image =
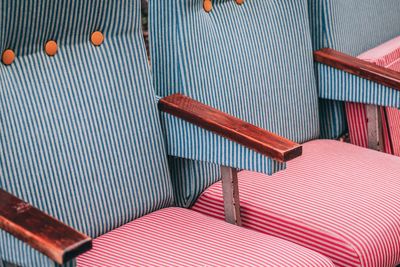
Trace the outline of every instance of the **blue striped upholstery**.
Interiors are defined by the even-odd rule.
[[[159,117],[156,107],[157,101],[152,87],[140,25],[140,1],[84,0],[67,1],[56,0],[27,1],[23,0],[2,0],[0,6],[0,52],[7,48],[15,49],[17,58],[11,66],[0,65],[0,187],[16,195],[73,227],[91,236],[96,237],[150,212],[172,204],[173,194]],[[56,266],[53,262],[5,233],[0,232],[0,251],[2,259],[23,266]],[[43,50],[44,43],[50,39],[58,40],[59,52],[54,58],[48,57]],[[91,31],[102,30],[106,38],[103,45],[95,48],[89,41]]]
[[[213,1],[213,10],[209,13],[203,11],[203,0],[178,1],[151,0],[150,7],[151,47],[153,71],[157,93],[163,96],[179,92],[194,98],[254,124],[299,142],[304,142],[319,136],[317,92],[313,70],[311,39],[302,33],[308,32],[308,15],[306,5],[296,0],[273,1],[247,1],[239,7],[234,1]],[[184,172],[172,178],[178,191],[175,195],[185,197],[177,200],[179,205],[188,206],[206,186],[218,180],[217,176],[209,175],[217,172],[212,165],[201,171],[191,171],[194,165],[189,160],[171,164],[174,174],[178,172],[176,168]],[[201,178],[207,180],[200,183]]]
[[[172,156],[187,159],[204,162],[208,162],[224,166],[264,173],[270,175],[285,168],[285,164],[273,160],[253,150],[222,137],[221,136],[205,130],[168,114],[161,113],[164,128],[166,133],[168,154]]]
[[[319,102],[320,121],[321,133],[320,137],[324,139],[336,139],[343,135],[347,130],[347,122],[345,110],[343,103],[338,101],[333,101],[322,99],[320,99]]]
[[[325,47],[329,47],[351,55],[356,56],[393,38],[400,34],[400,30],[399,26],[400,22],[400,5],[398,0],[387,0],[383,1],[377,0],[308,0],[310,12],[310,17],[314,48],[316,50]],[[327,72],[325,68],[319,67],[318,74],[319,84],[323,83],[324,87],[320,89],[320,97],[328,99],[334,99],[346,101],[365,102],[392,106],[394,103],[399,101],[397,93],[393,93],[389,88],[384,88],[350,75],[340,74],[344,80],[340,80],[331,72]],[[345,118],[344,107],[340,102],[332,103],[332,101],[326,100],[320,102],[321,106],[321,124],[322,134],[327,137],[333,136],[337,137],[336,133],[345,132],[344,122]],[[346,89],[350,91],[347,97],[337,97],[336,92],[337,88],[341,91]],[[371,89],[374,92],[383,89],[383,93],[377,94],[375,99],[368,95]],[[338,83],[352,85],[348,88],[339,88]],[[382,100],[394,96],[398,99],[393,100]],[[359,84],[365,84],[365,87],[352,87]],[[328,114],[336,114],[334,121]],[[325,93],[329,89],[336,93],[330,94]],[[361,97],[348,97],[351,95]],[[333,75],[326,76],[328,73]],[[331,81],[331,84],[325,84]]]
[[[337,69],[321,64],[317,64],[319,95],[321,98],[328,99],[368,104],[391,107],[400,108],[400,92],[384,85],[370,81]]]

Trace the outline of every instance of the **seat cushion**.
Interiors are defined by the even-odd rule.
[[[383,44],[360,55],[359,58],[396,71],[400,71],[400,36]],[[366,107],[364,104],[354,103],[346,103],[346,112],[349,128],[350,139],[352,144],[364,147],[368,147],[367,122]],[[387,153],[400,156],[400,109],[389,107],[381,108],[382,115],[384,139],[384,151]]]
[[[127,224],[94,240],[94,248],[78,258],[78,267],[116,266],[120,267],[127,266],[275,266],[279,267],[284,266],[334,266],[330,260],[317,253],[287,241],[231,225],[216,219],[186,209],[176,208],[169,208],[158,211]]]
[[[243,223],[245,227],[285,239],[309,248],[327,256],[338,266],[362,266],[366,267],[393,266],[400,261],[400,246],[399,242],[400,232],[400,158],[336,141],[319,140],[304,144],[303,156],[288,163],[287,170],[271,176],[248,172],[239,172],[239,185]],[[223,219],[223,202],[221,188],[221,183],[216,183],[203,194],[192,209],[218,218]]]

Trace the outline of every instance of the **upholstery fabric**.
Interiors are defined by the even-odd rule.
[[[259,172],[271,175],[272,174],[285,168],[285,164],[276,161],[269,158],[264,155],[221,136],[211,132],[168,114],[162,112],[161,116],[166,135],[168,155],[186,159],[190,159],[204,162],[208,162],[220,165],[239,169]]]
[[[399,180],[400,158],[344,143],[326,140],[306,142],[303,147],[304,151],[303,156],[288,163],[288,169],[269,177],[258,173],[246,172],[239,173],[239,185],[243,226],[251,229],[288,240],[318,252],[330,258],[336,266],[390,267],[400,263],[399,225],[400,219]],[[217,218],[223,219],[223,202],[221,188],[221,183],[216,183],[203,194],[192,209]]]
[[[213,12],[205,13],[202,0],[177,0],[169,1],[155,0],[150,2],[150,16],[152,64],[156,90],[159,95],[163,96],[178,92],[182,93],[256,125],[298,142],[308,141],[319,136],[317,92],[313,70],[311,38],[303,32],[309,33],[307,19],[308,15],[306,5],[300,1],[287,0],[283,1],[247,1],[239,6],[233,1],[213,1]],[[195,199],[200,192],[199,188],[193,187],[190,192],[177,192],[177,196],[194,195],[177,202],[186,207],[191,204],[190,200]],[[197,176],[189,176],[184,180],[193,185],[201,178]],[[217,181],[218,177],[213,178],[207,184]],[[184,185],[180,190],[185,191],[189,186]]]
[[[78,258],[78,267],[87,267],[116,266],[122,267],[137,266],[261,266],[289,267],[294,266],[303,267],[327,267],[334,266],[330,260],[312,251],[283,240],[231,225],[186,209],[176,208],[170,208],[155,212],[132,222],[102,236],[94,240],[94,249]]]
[[[10,66],[0,65],[0,187],[8,191],[75,228],[93,237],[99,236],[152,211],[171,205],[173,198],[164,142],[156,105],[156,100],[149,72],[140,26],[140,1],[78,0],[73,2],[58,0],[28,1],[5,0],[0,3],[0,52],[9,47],[16,51],[16,61]],[[23,266],[55,266],[47,258],[1,231],[0,235],[1,259]],[[48,57],[42,48],[49,38],[57,41],[59,50],[55,57]],[[105,35],[105,41],[99,48],[90,44],[90,33],[100,29]]]
[[[349,126],[349,131],[350,143],[361,147],[368,148],[368,124],[366,106],[363,104],[355,103],[346,103],[346,114]],[[385,108],[381,107],[380,110],[382,120],[383,132],[384,148],[384,152],[391,154],[393,154],[389,132],[388,124],[386,122],[386,117],[389,122],[389,113],[385,113]],[[392,118],[396,118],[396,114],[392,114]],[[391,109],[387,108],[390,113]]]
[[[345,108],[342,102],[336,101],[324,100],[326,99],[319,99],[319,115],[321,131],[320,138],[327,139],[336,139],[340,137],[347,132],[347,126],[346,113]]]
[[[351,55],[356,56],[391,39],[400,34],[399,26],[400,18],[398,15],[400,11],[400,6],[398,0],[387,0],[383,1],[375,0],[355,0],[351,1],[343,0],[308,0],[310,19],[310,24],[313,40],[313,46],[315,51],[324,47],[329,47]],[[337,137],[346,130],[345,125],[345,115],[343,102],[333,102],[329,100],[320,100],[321,114],[321,133],[324,138]],[[353,90],[353,94],[359,90],[365,90],[365,95],[369,95],[369,89],[378,90],[384,89],[360,80],[356,81],[351,77],[339,77],[348,81],[346,86],[352,85],[355,87],[347,90]],[[322,80],[326,83],[332,79],[332,90],[343,89],[340,87],[335,87],[337,81],[341,81],[334,75],[344,75],[340,73],[333,73],[329,76],[324,76],[324,72],[329,70],[323,68],[319,68],[317,76],[319,83],[319,89],[323,85]],[[396,103],[385,100],[384,105],[395,106],[399,103],[399,95],[392,96],[387,92],[380,97],[397,97]],[[337,99],[343,101],[350,101],[344,97],[339,98],[335,95],[323,95],[320,97],[331,99]],[[368,98],[363,96],[363,98],[357,99],[357,102],[364,101],[368,101],[373,97]],[[384,91],[391,92],[386,87]],[[336,114],[339,116],[331,116],[331,114]]]
[[[356,76],[335,68],[333,68],[323,64],[317,63],[319,96],[324,99],[333,99],[341,101],[376,105],[400,108],[400,92],[384,85]]]
[[[396,71],[400,72],[400,36],[387,42],[360,55],[359,58]],[[350,140],[353,144],[364,147],[368,147],[367,138],[367,122],[365,106],[366,105],[353,103],[346,103],[346,112],[349,125]],[[382,107],[382,116],[385,146],[385,152],[399,156],[400,156],[400,111],[396,108]]]

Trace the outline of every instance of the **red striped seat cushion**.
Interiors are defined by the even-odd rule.
[[[400,71],[400,36],[394,39],[362,54],[359,58],[393,70]],[[367,120],[365,106],[364,104],[350,103],[346,103],[346,111],[349,128],[349,131],[351,143],[363,147],[368,147],[367,138]],[[384,130],[385,152],[394,155],[400,156],[400,110],[387,107],[389,108],[382,108],[382,114]],[[386,111],[387,122],[383,111]]]
[[[286,266],[323,267],[334,266],[330,260],[315,252],[283,240],[231,225],[216,219],[186,209],[170,208],[155,212],[125,225],[94,240],[94,248],[78,258],[78,267],[96,267],[171,266],[274,266],[279,267]]]
[[[304,152],[303,156],[288,163],[288,169],[271,176],[244,171],[239,176],[241,207],[244,227],[294,242],[329,257],[338,266],[350,266],[379,267],[396,266],[400,261],[400,158],[337,141],[319,140],[304,144]],[[205,191],[192,209],[223,220],[223,202],[220,182],[215,184]]]

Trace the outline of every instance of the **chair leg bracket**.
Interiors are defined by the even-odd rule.
[[[236,169],[228,167],[222,166],[221,167],[222,184],[223,192],[225,218],[228,223],[234,224],[240,226],[242,225],[240,211],[239,185],[238,184],[238,173]]]

